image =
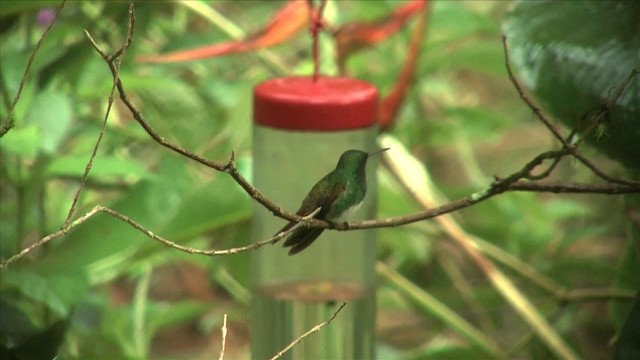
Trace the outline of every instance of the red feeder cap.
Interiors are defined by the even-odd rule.
[[[256,124],[280,129],[310,131],[336,131],[369,127],[377,122],[378,100],[378,93],[376,88],[368,82],[351,78],[321,76],[315,81],[310,77],[294,77],[278,78],[266,81],[258,85],[254,90],[254,120]]]

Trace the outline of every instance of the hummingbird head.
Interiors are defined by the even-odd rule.
[[[372,153],[368,153],[358,150],[353,150],[355,149],[345,151],[340,157],[339,161],[336,168],[339,169],[354,169],[352,170],[360,169],[364,169],[368,158],[372,156],[387,150],[390,148],[385,148],[383,149]]]

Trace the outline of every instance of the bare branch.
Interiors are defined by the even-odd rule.
[[[119,93],[121,100],[129,110],[134,118],[143,128],[152,139],[161,145],[175,152],[210,168],[228,173],[245,191],[249,196],[256,200],[275,215],[290,221],[300,221],[301,217],[285,210],[268,199],[256,188],[247,181],[239,172],[236,166],[232,155],[231,159],[225,164],[209,160],[203,157],[172,143],[155,131],[133,104],[130,100],[120,79],[116,76],[117,70],[112,57],[106,55],[100,48],[95,41],[91,41],[94,48],[101,56],[105,61],[109,67],[114,77],[114,81]]]
[[[274,204],[240,174],[235,163],[235,156],[233,151],[228,162],[222,163],[209,160],[172,143],[156,132],[132,103],[129,98],[119,76],[119,70],[127,50],[133,43],[135,20],[133,2],[129,10],[129,26],[125,44],[111,56],[105,53],[89,33],[85,31],[88,39],[94,48],[107,64],[113,76],[114,81],[101,131],[95,145],[65,222],[60,230],[48,235],[5,262],[0,268],[4,267],[45,243],[64,234],[97,212],[104,212],[125,222],[152,238],[180,251],[211,256],[229,254],[256,249],[266,244],[272,243],[289,234],[285,232],[267,240],[243,247],[224,250],[203,250],[184,247],[156,235],[126,216],[99,205],[86,214],[72,222],[72,218],[97,153],[98,148],[106,130],[106,124],[113,102],[115,88],[118,91],[120,98],[136,120],[155,141],[167,148],[210,168],[227,173],[244,189],[247,194],[277,216],[287,220],[300,222],[292,230],[299,226],[321,227],[339,230],[352,230],[396,226],[407,224],[432,218],[468,207],[497,195],[510,191],[569,193],[622,194],[640,192],[640,182],[612,178],[603,173],[575,150],[562,136],[555,127],[524,93],[523,89],[511,71],[507,55],[505,55],[509,74],[522,98],[565,146],[559,150],[548,151],[540,154],[523,166],[521,170],[503,178],[498,178],[487,188],[441,206],[402,216],[383,219],[361,221],[344,224],[332,224],[321,220],[298,216]],[[606,184],[550,183],[531,182],[525,180],[538,180],[547,177],[552,171],[559,160],[568,155],[573,155],[598,175],[610,183]],[[632,77],[638,74],[635,70],[613,96],[618,98]],[[541,173],[535,175],[534,170],[548,160],[552,161],[551,165]],[[609,103],[616,103],[613,98]]]
[[[244,246],[221,250],[209,249],[211,250],[203,250],[181,245],[160,236],[149,230],[129,217],[107,207],[98,205],[82,216],[66,225],[60,230],[46,236],[41,239],[0,264],[0,271],[37,248],[56,238],[66,235],[67,232],[80,225],[93,216],[101,212],[109,215],[124,222],[148,237],[152,239],[160,242],[167,246],[186,253],[210,256],[215,256],[236,254],[242,252],[254,250],[266,245],[273,244],[290,234],[301,226],[309,226],[309,221],[320,211],[320,207],[306,216],[302,217],[300,221],[286,231],[281,232],[266,240],[260,241]]]
[[[505,65],[509,78],[516,89],[520,97],[536,115],[537,117],[547,128],[554,136],[557,140],[561,142],[565,148],[570,148],[573,146],[567,142],[564,137],[552,122],[552,121],[545,116],[542,111],[525,93],[524,87],[523,87],[515,76],[511,68],[507,39],[506,35],[502,35],[503,48],[505,61]]]
[[[59,13],[65,5],[66,0],[62,0],[58,5],[55,11],[55,15],[41,36],[29,58],[16,95],[9,109],[9,112],[7,117],[0,128],[0,138],[13,128],[14,124],[13,114],[16,106],[20,98],[28,77],[32,65],[37,54],[49,32],[55,23]],[[4,94],[3,97],[8,95]]]
[[[329,319],[323,322],[316,325],[312,328],[297,338],[288,345],[274,356],[270,360],[275,360],[280,358],[288,351],[299,343],[305,338],[320,330],[323,327],[327,325],[336,318],[338,314],[345,306],[347,303],[346,301],[341,304]]]
[[[530,162],[520,171],[500,181],[496,181],[490,188],[436,209],[432,209],[414,214],[394,218],[378,220],[370,220],[346,224],[332,224],[319,220],[313,219],[309,224],[315,227],[335,228],[339,230],[358,229],[374,227],[396,226],[427,219],[460,209],[469,206],[506,191],[516,190],[520,191],[546,191],[559,192],[557,184],[549,187],[545,190],[545,185],[509,188],[510,184],[523,178],[530,178],[535,179],[536,175],[531,173],[533,169],[548,159],[554,160],[570,154],[575,155],[574,150],[564,139],[551,122],[538,110],[539,117],[567,146],[561,150],[551,151],[541,154]],[[121,99],[136,120],[155,141],[167,148],[213,169],[229,173],[240,186],[252,197],[275,215],[288,220],[300,221],[301,217],[290,212],[277,205],[268,199],[256,188],[249,183],[238,171],[232,158],[225,164],[209,160],[172,143],[156,132],[143,116],[131,102],[120,79],[114,78]],[[612,186],[596,186],[592,188],[596,193],[615,194],[633,192],[637,191],[634,186],[624,186],[620,187]],[[106,56],[96,43],[92,42],[94,47],[107,63],[115,78],[116,69],[113,63],[113,58]],[[533,102],[525,96],[522,88],[511,72],[512,78],[526,103],[535,110]],[[568,186],[563,192],[572,192],[572,188],[581,193],[585,192],[590,187],[586,186]],[[548,174],[554,165],[546,173]]]
[[[640,73],[637,69],[632,69],[628,76],[609,99],[600,107],[598,112],[591,118],[590,124],[577,142],[572,143],[568,140],[574,136],[564,137],[553,123],[542,111],[525,93],[524,87],[515,76],[511,67],[507,42],[507,38],[504,34],[502,37],[506,68],[509,78],[514,86],[523,102],[533,111],[536,116],[547,128],[569,153],[581,162],[595,174],[607,182],[628,185],[640,185],[640,181],[636,181],[613,178],[600,169],[588,159],[579,153],[577,149],[581,143],[603,120],[630,83],[632,79]],[[545,172],[546,176],[551,172]]]
[[[318,220],[314,220],[310,222],[310,226],[319,227],[327,227],[342,231],[371,228],[398,226],[433,218],[471,206],[505,192],[514,191],[541,192],[588,194],[619,194],[640,193],[640,186],[636,185],[596,184],[564,183],[553,183],[545,184],[532,182],[520,181],[504,182],[504,180],[500,180],[488,188],[459,199],[450,202],[435,208],[429,209],[412,214],[389,218],[374,220],[367,220],[354,222],[350,222],[346,224],[328,224]]]
[[[112,86],[108,100],[107,108],[105,112],[101,129],[82,177],[79,185],[73,198],[72,203],[62,228],[67,227],[73,216],[77,207],[78,202],[89,176],[89,174],[93,166],[98,149],[105,134],[107,122],[114,102],[114,95],[116,87],[114,82]],[[116,52],[118,56],[114,58],[115,66],[114,64],[115,72],[114,77],[119,81],[119,70],[124,60],[124,56],[133,39],[135,23],[134,6],[133,2],[131,0],[129,10],[129,23],[128,27],[127,40],[123,46]],[[86,29],[84,34],[88,37],[92,44],[96,44],[94,40]]]
[[[4,262],[0,264],[0,271],[12,263],[20,259],[32,251],[41,246],[42,246],[52,240],[65,235],[68,231],[79,225],[83,223],[94,215],[100,211],[98,206],[96,207],[84,215],[79,218],[75,220],[66,227],[62,229],[47,235],[28,247],[24,249],[18,253],[12,256]]]
[[[569,183],[537,183],[525,181],[517,181],[509,185],[509,190],[514,191],[539,192],[565,193],[584,194],[605,194],[612,195],[619,194],[640,193],[640,186],[634,185],[597,184]]]

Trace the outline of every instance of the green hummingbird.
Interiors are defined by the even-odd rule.
[[[325,176],[315,184],[305,198],[296,214],[300,216],[306,216],[318,208],[321,208],[314,218],[335,223],[345,221],[348,216],[360,208],[367,190],[365,169],[367,161],[371,156],[390,149],[386,148],[372,153],[368,153],[358,150],[348,150],[341,155],[335,169]],[[290,234],[284,243],[283,247],[290,247],[289,255],[297,254],[309,246],[325,229],[321,228],[299,227]],[[291,221],[277,233],[283,232],[294,226],[297,222]]]

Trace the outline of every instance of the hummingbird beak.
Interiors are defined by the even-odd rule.
[[[379,150],[368,154],[368,158],[369,158],[377,154],[381,153],[390,149],[391,148],[384,148]]]

